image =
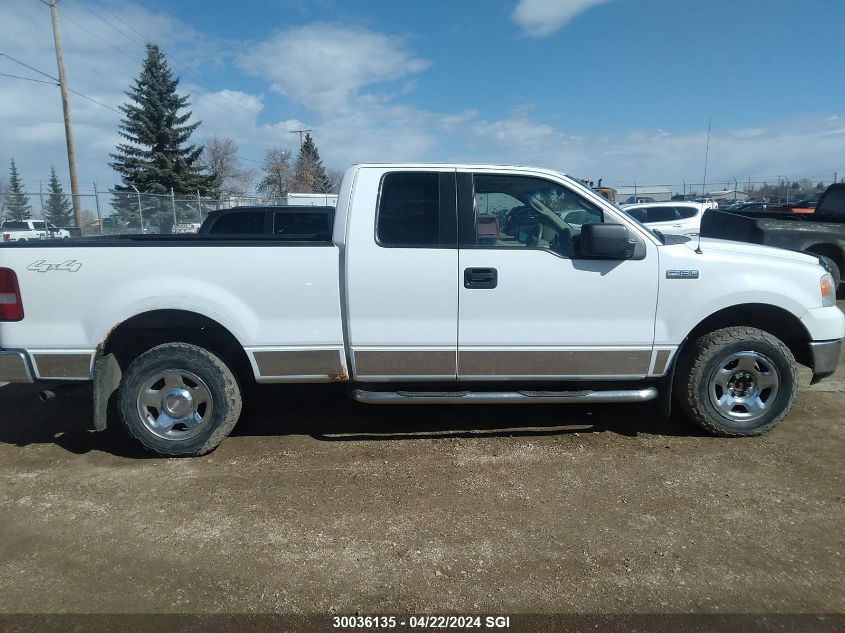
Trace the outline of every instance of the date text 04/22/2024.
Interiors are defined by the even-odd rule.
[[[510,627],[510,616],[479,616],[475,615],[467,616],[452,615],[448,616],[436,615],[404,616],[368,616],[356,615],[354,616],[333,616],[332,621],[333,628],[343,629],[374,628],[383,628],[387,629],[399,627],[416,628],[488,628],[495,628],[506,629]]]

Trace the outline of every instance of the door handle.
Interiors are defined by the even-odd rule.
[[[497,287],[498,277],[497,269],[493,268],[467,268],[464,272],[464,287],[468,289],[492,289]]]

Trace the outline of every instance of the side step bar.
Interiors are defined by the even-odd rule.
[[[513,391],[509,392],[463,391],[450,392],[372,391],[355,389],[352,395],[355,400],[369,404],[507,404],[588,403],[613,403],[646,402],[654,399],[658,396],[657,388],[649,387],[637,390],[617,390],[595,391],[589,390],[567,391]]]

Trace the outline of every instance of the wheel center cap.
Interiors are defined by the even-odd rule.
[[[192,411],[193,405],[193,398],[191,394],[188,390],[181,388],[178,388],[168,391],[163,400],[163,408],[168,415],[175,418],[182,418],[188,415]]]

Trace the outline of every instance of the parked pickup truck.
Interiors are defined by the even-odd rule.
[[[831,271],[836,288],[841,283],[841,272],[845,269],[845,184],[832,184],[821,196],[815,209],[808,213],[794,213],[780,209],[772,211],[740,210],[728,212],[709,210],[702,217],[701,232],[702,236],[744,241],[804,252],[823,257],[825,266]]]
[[[104,429],[110,397],[127,432],[146,448],[163,455],[198,455],[213,450],[234,427],[240,414],[242,388],[249,383],[347,383],[354,399],[370,404],[641,402],[653,400],[667,414],[672,397],[695,423],[718,436],[748,436],[766,432],[786,416],[797,392],[796,361],[810,367],[816,380],[834,372],[845,333],[845,318],[835,304],[832,279],[816,257],[757,245],[656,234],[577,181],[558,172],[536,168],[469,165],[354,165],[343,177],[331,241],[295,241],[219,236],[133,236],[76,240],[72,246],[49,242],[0,246],[0,381],[93,380],[95,428]],[[581,211],[577,226],[562,219],[576,209]]]
[[[59,228],[42,220],[6,220],[0,227],[0,238],[3,242],[37,240],[52,238],[60,238],[65,239],[70,237],[70,233],[68,230]]]

